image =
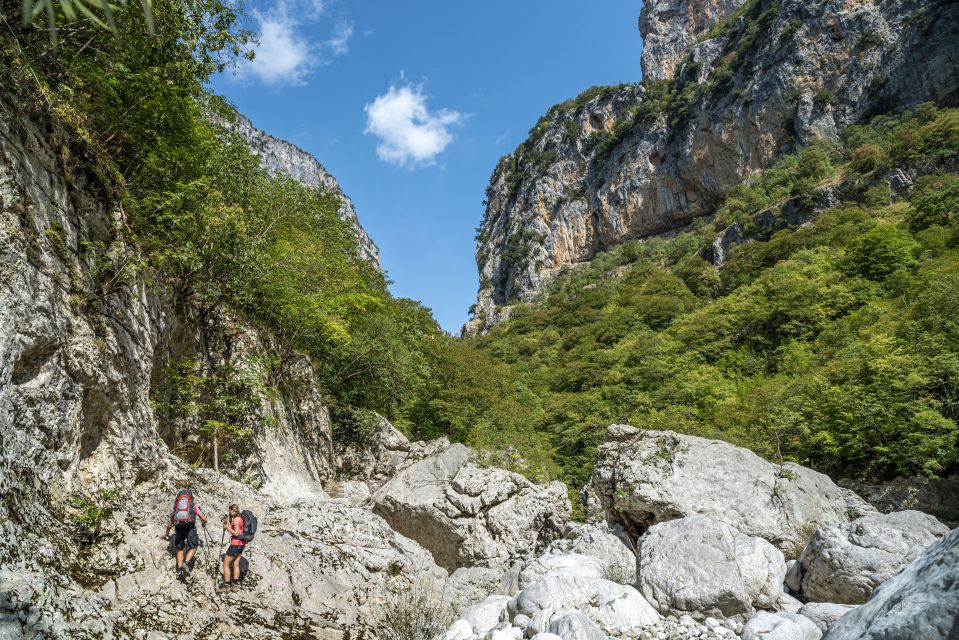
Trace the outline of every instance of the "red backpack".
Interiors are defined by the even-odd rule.
[[[174,503],[173,520],[176,525],[194,524],[195,520],[194,499],[192,493],[185,489],[178,492]]]

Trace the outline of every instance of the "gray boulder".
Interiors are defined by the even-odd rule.
[[[959,581],[955,575],[959,564],[959,527],[931,546],[902,571],[882,584],[875,590],[867,603],[851,611],[835,622],[826,635],[825,640],[952,640],[959,638]]]
[[[603,522],[590,523],[583,525],[571,522],[567,526],[563,538],[553,542],[547,550],[555,554],[581,554],[598,560],[602,568],[602,577],[617,582],[628,584],[635,582],[635,570],[636,560],[635,551],[626,543],[627,536],[621,527]]]
[[[781,594],[785,567],[782,553],[763,539],[744,535],[726,524],[707,516],[692,516],[654,525],[640,541],[637,571],[638,575],[637,586],[652,606],[661,613],[709,615],[721,617],[752,614],[757,608],[775,608]]]
[[[371,432],[362,442],[345,444],[337,443],[334,449],[334,464],[342,481],[331,486],[331,493],[338,497],[368,499],[369,495],[398,473],[421,459],[438,454],[450,446],[449,440],[444,437],[427,442],[411,442],[385,418],[379,417]]]
[[[775,545],[789,558],[797,557],[816,529],[829,524],[845,522],[876,510],[849,490],[840,488],[825,475],[791,463],[776,466],[748,450],[721,441],[683,435],[669,431],[643,431],[624,425],[610,426],[609,440],[599,447],[592,477],[593,487],[602,500],[610,520],[621,522],[637,533],[650,524],[697,514],[707,514],[732,526],[744,534],[761,537]]]
[[[537,631],[550,630],[551,621],[556,614],[566,611],[578,611],[599,625],[611,627],[641,627],[655,623],[660,617],[635,588],[614,583],[603,579],[565,576],[548,576],[528,587],[515,596],[509,605],[510,613],[527,615],[532,620],[531,627]]]
[[[800,615],[791,613],[772,613],[761,611],[752,617],[743,628],[741,635],[742,640],[820,640],[822,636],[821,630],[810,620]]]
[[[481,637],[490,632],[506,619],[506,608],[511,599],[507,596],[493,595],[482,602],[472,606],[463,611],[461,618],[467,621],[470,625],[474,634]]]
[[[775,611],[780,612],[795,613],[799,613],[804,604],[801,601],[785,592],[780,592],[775,608]]]
[[[592,578],[605,578],[603,564],[595,558],[580,554],[558,554],[546,553],[531,561],[525,563],[519,575],[518,588],[521,590],[548,576],[562,576]]]
[[[877,586],[898,572],[928,547],[948,532],[948,528],[932,516],[916,511],[904,511],[888,514],[876,514],[860,518],[850,523],[830,525],[816,531],[800,557],[801,594],[807,600],[845,604],[860,604],[866,602]]]
[[[592,621],[581,613],[573,611],[561,614],[554,618],[550,624],[549,632],[559,636],[565,640],[607,640],[606,634]]]
[[[504,574],[502,570],[493,569],[485,567],[461,567],[451,574],[444,585],[444,593],[446,597],[455,607],[460,608],[485,600],[489,596],[494,594],[507,595],[513,595],[504,584]]]
[[[533,556],[561,536],[571,512],[565,486],[557,481],[545,486],[537,485],[518,474],[500,469],[479,467],[474,461],[474,452],[460,444],[454,444],[438,454],[424,459],[399,473],[373,495],[373,511],[381,516],[397,531],[417,541],[432,553],[437,563],[451,571],[464,566],[506,567],[513,559]]]
[[[855,606],[830,603],[807,603],[800,609],[798,613],[810,619],[824,634],[838,620],[847,613],[856,608]]]

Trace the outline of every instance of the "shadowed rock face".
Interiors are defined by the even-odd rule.
[[[480,332],[508,315],[502,306],[534,296],[563,267],[582,261],[623,240],[671,231],[712,212],[731,187],[815,138],[835,138],[844,127],[883,112],[927,101],[953,105],[959,96],[954,40],[959,36],[959,5],[942,0],[894,1],[874,4],[837,0],[759,0],[744,7],[743,15],[723,29],[721,35],[693,44],[710,22],[735,8],[735,2],[654,2],[645,7],[641,26],[647,49],[643,59],[647,78],[670,78],[674,99],[664,108],[653,106],[652,92],[636,85],[613,87],[552,108],[532,131],[516,161],[504,159],[493,172],[487,192],[487,207],[476,248],[480,285],[473,318],[464,329]]]

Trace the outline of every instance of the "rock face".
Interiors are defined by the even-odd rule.
[[[811,601],[847,604],[860,604],[866,602],[875,588],[897,573],[937,540],[948,533],[949,529],[932,516],[916,511],[906,511],[889,514],[877,514],[863,517],[849,523],[826,526],[816,531],[800,557],[801,595]]]
[[[844,522],[876,511],[852,492],[838,487],[826,476],[795,464],[774,465],[747,450],[720,441],[682,435],[669,431],[641,431],[625,425],[615,425],[609,429],[609,440],[600,446],[592,477],[593,487],[603,502],[610,521],[620,521],[635,533],[652,524],[697,514],[705,514],[730,525],[744,534],[761,537],[776,546],[789,558],[797,558],[816,528],[829,524]]]
[[[644,5],[640,26],[645,44],[643,58],[645,78],[671,78],[668,89],[649,83],[592,90],[549,110],[514,154],[501,160],[492,174],[487,193],[487,207],[475,249],[480,280],[474,315],[464,330],[481,332],[509,315],[506,305],[532,297],[559,271],[621,241],[679,229],[698,216],[710,214],[730,188],[787,153],[818,138],[836,136],[841,129],[883,111],[927,101],[955,104],[958,90],[953,43],[959,33],[959,6],[938,0],[850,3],[845,0],[760,0],[745,4],[743,15],[698,44],[708,25],[740,4],[737,0],[658,0]]]
[[[763,539],[743,535],[728,525],[707,516],[692,516],[655,525],[640,540],[637,564],[637,586],[649,603],[661,613],[709,615],[728,617],[740,615],[749,616],[758,608],[774,608],[782,590],[785,567],[783,554]]]
[[[377,491],[373,497],[374,511],[385,519],[398,531],[417,541],[431,551],[437,563],[451,571],[464,566],[506,567],[512,560],[531,556],[561,536],[570,515],[571,509],[564,484],[556,482],[544,487],[535,484],[517,474],[499,469],[479,467],[474,461],[474,454],[463,445],[455,444],[440,453],[422,460],[401,472]]]
[[[72,573],[80,584],[54,577],[43,564],[69,560],[68,550],[41,546],[40,568],[18,554],[7,555],[16,545],[32,543],[32,536],[21,531],[5,537],[0,589],[7,601],[7,626],[24,632],[49,633],[55,638],[80,627],[108,638],[124,638],[132,630],[201,637],[234,631],[240,619],[250,637],[269,638],[323,628],[338,638],[337,629],[374,627],[377,621],[367,612],[386,601],[392,585],[401,585],[415,574],[440,586],[446,576],[419,545],[395,533],[382,520],[367,511],[317,499],[280,506],[243,485],[226,480],[211,472],[194,473],[171,458],[160,478],[137,486],[128,497],[130,507],[118,507],[104,526],[104,536],[83,546],[84,560]],[[190,483],[199,506],[211,515],[233,500],[260,515],[259,533],[247,554],[252,570],[241,591],[225,599],[213,593],[215,565],[222,550],[215,518],[205,533],[189,585],[176,581],[169,543],[157,539],[162,523],[143,515],[167,512],[174,488],[173,477]],[[181,612],[185,606],[192,612],[185,623]]]
[[[384,418],[380,418],[369,438],[362,442],[346,444],[338,443],[334,449],[334,466],[341,477],[349,479],[340,484],[359,483],[363,485],[361,491],[366,498],[401,471],[424,458],[438,454],[451,445],[445,436],[429,442],[411,442],[399,431]]]
[[[745,0],[656,0],[644,3],[638,24],[643,38],[642,67],[643,78],[662,80],[672,78],[677,68],[685,58],[690,47],[716,23],[742,5]]]
[[[956,568],[959,564],[959,529],[955,529],[923,553],[901,572],[880,585],[867,603],[846,614],[833,625],[824,640],[910,640],[920,638],[927,640],[953,640],[959,636],[959,582],[956,578]]]
[[[381,270],[379,250],[363,228],[350,198],[345,195],[336,179],[323,167],[315,157],[293,144],[273,136],[253,126],[252,122],[241,114],[237,114],[235,131],[245,140],[252,151],[261,158],[262,167],[273,175],[282,173],[307,185],[325,188],[340,198],[341,204],[339,211],[340,218],[352,226],[360,246],[361,255]]]
[[[140,272],[121,278],[101,280],[104,253],[137,263],[142,257],[123,239],[124,215],[93,177],[89,159],[48,119],[31,117],[30,105],[15,104],[0,98],[0,482],[0,637],[164,638],[182,633],[202,639],[238,633],[257,638],[316,636],[339,639],[348,631],[375,633],[378,613],[394,589],[422,581],[440,586],[447,575],[421,546],[398,533],[371,512],[327,500],[320,484],[332,474],[329,420],[312,366],[305,359],[289,362],[280,383],[270,382],[256,366],[256,359],[273,349],[270,338],[223,312],[202,317],[186,301],[176,306],[151,273]],[[203,380],[229,369],[240,372],[252,390],[238,420],[254,429],[254,436],[229,467],[245,484],[204,469],[193,470],[183,458],[209,464],[209,443],[198,438],[193,422],[176,407],[168,371],[183,363],[185,374]],[[213,593],[220,536],[216,518],[231,501],[252,509],[260,518],[259,533],[249,552],[250,571],[242,591],[224,598]],[[160,539],[176,489],[189,484],[212,521],[189,585],[175,581],[170,545]],[[184,629],[183,607],[191,611]]]

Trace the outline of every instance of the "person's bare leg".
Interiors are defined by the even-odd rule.
[[[241,555],[234,556],[233,565],[233,572],[234,586],[236,586],[240,578],[240,562]]]
[[[224,587],[228,585],[230,581],[231,570],[230,568],[231,556],[224,556],[223,561],[222,569],[223,585]]]
[[[179,569],[183,563],[184,559],[184,550],[182,549],[178,549],[176,553],[177,570],[178,569]]]
[[[187,551],[185,561],[186,563],[190,563],[195,555],[197,549],[194,547],[192,547]]]

